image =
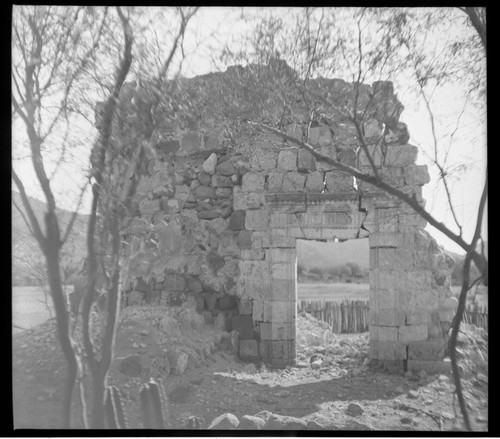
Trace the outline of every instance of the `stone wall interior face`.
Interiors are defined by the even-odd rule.
[[[309,151],[295,147],[278,136],[255,138],[237,148],[226,146],[214,126],[213,134],[187,129],[159,133],[158,154],[147,167],[138,189],[136,211],[127,233],[130,254],[128,270],[132,279],[125,295],[127,304],[154,303],[180,307],[191,296],[206,322],[239,334],[239,354],[243,359],[258,360],[280,367],[294,364],[296,359],[296,239],[324,240],[368,238],[370,246],[370,356],[391,365],[435,369],[445,355],[446,335],[456,306],[450,288],[452,261],[424,229],[426,223],[408,208],[372,187],[365,188],[361,200],[351,176],[315,160]],[[429,181],[427,167],[415,164],[417,148],[408,144],[406,127],[396,120],[388,119],[384,110],[399,106],[390,83],[377,83],[372,116],[364,125],[367,140],[380,138],[382,123],[389,127],[386,151],[380,151],[380,141],[369,145],[372,158],[382,174],[399,186],[415,192]],[[339,121],[334,130],[320,125],[309,129],[306,140],[307,125],[294,122],[284,129],[288,134],[307,141],[322,153],[364,170],[369,163],[365,153],[355,154],[352,147],[358,144],[354,127]],[[347,82],[331,82],[337,88]]]

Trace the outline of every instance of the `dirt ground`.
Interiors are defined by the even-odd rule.
[[[151,377],[162,378],[168,398],[169,429],[188,429],[188,418],[197,417],[200,429],[206,429],[215,418],[229,412],[239,419],[245,415],[257,415],[265,419],[272,413],[301,419],[306,429],[410,431],[458,431],[464,429],[452,381],[451,375],[395,374],[381,368],[368,360],[368,334],[335,335],[330,332],[325,324],[305,314],[298,317],[297,342],[298,366],[279,370],[270,370],[263,365],[240,362],[224,343],[224,334],[207,325],[202,328],[180,324],[166,328],[162,323],[165,309],[151,308],[124,312],[119,326],[115,358],[108,383],[119,387],[127,415],[129,428],[142,428],[138,394],[141,386]],[[55,335],[54,321],[48,321],[39,327],[13,335],[13,383],[15,427],[33,429],[58,428],[65,366]],[[474,431],[488,431],[487,332],[465,324],[459,347],[465,394]],[[189,354],[188,368],[180,375],[169,374],[164,352],[174,346]],[[136,375],[123,373],[122,362],[128,355],[137,355],[143,365]],[[82,428],[81,409],[76,396],[72,424],[73,428]]]

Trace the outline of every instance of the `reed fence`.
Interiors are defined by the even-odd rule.
[[[323,321],[329,324],[333,333],[356,333],[367,332],[369,329],[369,301],[350,300],[336,301],[314,300],[300,300],[298,303],[298,311],[304,311],[309,313],[319,320]]]
[[[333,333],[356,333],[367,332],[369,329],[369,301],[349,300],[338,301],[318,300],[300,300],[298,303],[298,312],[303,311],[309,313],[319,320],[323,321],[329,324]],[[488,311],[486,307],[481,307],[469,305],[464,314],[464,322],[488,330]]]
[[[470,324],[476,325],[478,327],[488,330],[488,310],[486,306],[481,307],[476,305],[477,306],[468,305],[468,306],[464,314],[464,322]]]

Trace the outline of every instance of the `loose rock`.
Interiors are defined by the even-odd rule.
[[[360,416],[364,411],[360,405],[354,403],[350,403],[352,404],[349,404],[346,410],[346,414],[350,415],[351,416]]]
[[[239,423],[238,428],[240,430],[262,430],[265,424],[265,420],[260,417],[247,415],[244,415],[241,419]]]
[[[267,420],[264,426],[264,429],[275,430],[303,430],[307,428],[307,424],[305,421],[295,417],[272,414]]]
[[[238,428],[239,424],[238,418],[234,415],[230,413],[226,413],[221,415],[213,420],[211,424],[208,427],[208,429],[225,430],[230,430]]]

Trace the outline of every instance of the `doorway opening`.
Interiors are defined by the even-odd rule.
[[[307,363],[320,369],[322,365],[337,366],[332,369],[341,375],[349,370],[360,369],[369,361],[369,312],[370,286],[369,282],[370,256],[368,239],[354,239],[342,241],[297,240],[296,246],[297,256],[296,284],[297,310],[297,362]]]

